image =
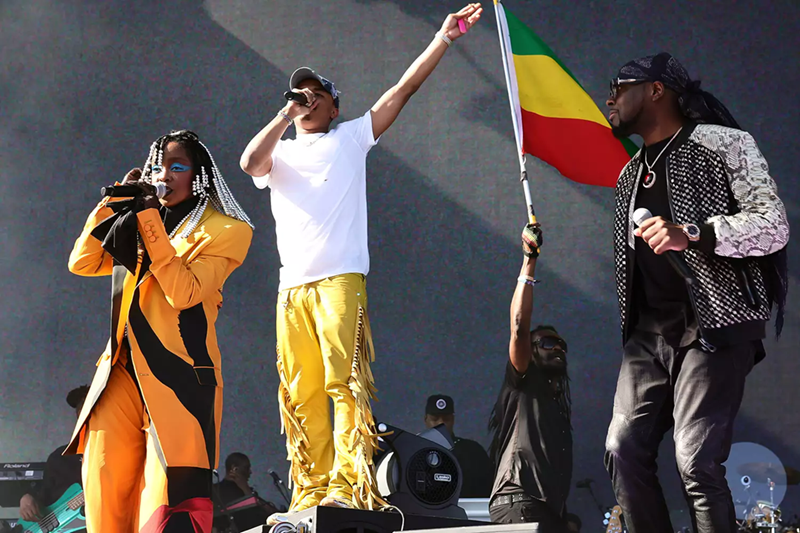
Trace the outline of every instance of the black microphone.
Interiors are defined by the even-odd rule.
[[[288,100],[292,100],[302,105],[307,105],[308,101],[305,94],[292,91],[286,91],[283,96]]]
[[[134,185],[126,185],[114,185],[103,187],[101,189],[101,195],[105,197],[135,197],[144,195],[145,191],[139,187]],[[156,196],[160,199],[164,197],[167,193],[166,186],[163,182],[157,182],[152,184],[155,189]]]
[[[268,474],[273,478],[274,482],[279,484],[283,484],[283,482],[280,477],[274,470],[270,469],[269,468]]]
[[[575,488],[589,488],[592,483],[594,483],[594,480],[590,478],[587,478],[576,482]]]
[[[696,279],[690,270],[684,259],[680,254],[680,253],[673,250],[670,250],[663,254],[676,272],[690,285],[694,285],[697,283]],[[651,212],[646,208],[637,208],[633,214],[633,220],[638,228],[644,221],[652,217]]]

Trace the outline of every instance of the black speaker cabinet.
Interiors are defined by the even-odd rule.
[[[381,452],[376,461],[376,478],[381,495],[405,513],[421,515],[467,519],[466,511],[457,506],[462,484],[462,470],[451,450],[452,442],[443,426],[431,429],[418,436],[385,423],[378,423],[379,433],[390,433],[380,439]]]

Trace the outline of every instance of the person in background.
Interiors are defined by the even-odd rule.
[[[453,452],[462,470],[463,482],[460,498],[488,498],[492,489],[493,473],[491,461],[485,449],[476,441],[456,436],[454,432],[455,416],[455,408],[453,399],[449,396],[438,394],[428,397],[426,404],[424,421],[427,428],[432,428],[444,424],[454,443]]]
[[[27,521],[34,522],[42,517],[42,509],[51,505],[57,501],[71,485],[82,483],[81,476],[81,455],[63,456],[66,444],[57,448],[48,456],[41,485],[31,493],[27,493],[21,497],[19,507],[20,518]],[[89,389],[86,384],[69,391],[66,397],[66,402],[74,410],[76,418],[80,412]]]
[[[267,517],[278,511],[277,507],[272,503],[262,500],[248,483],[252,473],[251,463],[247,455],[240,452],[233,452],[226,457],[225,464],[226,472],[224,478],[218,483],[214,485],[214,494],[218,501],[217,503],[226,509],[220,519],[215,519],[215,527],[220,531],[224,530],[224,522],[227,522],[227,515],[231,518],[239,531],[245,531],[265,523]],[[241,510],[227,508],[232,504],[244,499],[251,495],[254,501],[244,504]]]

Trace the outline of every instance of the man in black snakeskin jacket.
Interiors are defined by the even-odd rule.
[[[742,399],[746,375],[764,355],[762,342],[774,303],[779,306],[779,326],[785,295],[785,248],[790,234],[786,214],[768,167],[752,136],[741,130],[725,107],[691,80],[685,70],[670,54],[663,53],[628,62],[611,85],[609,121],[616,136],[641,135],[645,145],[622,171],[616,188],[615,261],[624,350],[604,460],[631,533],[674,532],[656,472],[656,452],[665,433],[674,425],[676,460],[696,532],[736,532],[735,511],[722,464],[730,452],[733,423]],[[643,208],[651,212],[643,217],[634,211]]]

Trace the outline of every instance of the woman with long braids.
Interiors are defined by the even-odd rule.
[[[66,453],[84,453],[82,472],[86,503],[88,533],[177,532],[211,532],[213,509],[211,500],[212,470],[217,464],[222,402],[221,358],[214,329],[225,280],[245,259],[252,237],[252,224],[229,190],[209,151],[194,132],[183,130],[160,137],[152,145],[143,170],[133,168],[122,182],[142,191],[129,200],[104,200],[91,212],[69,258],[69,270],[81,276],[112,276],[112,304],[111,337],[99,365]],[[164,184],[159,198],[153,185]]]

